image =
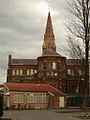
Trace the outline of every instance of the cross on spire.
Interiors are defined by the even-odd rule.
[[[48,7],[49,13],[50,11],[50,5],[49,3]]]

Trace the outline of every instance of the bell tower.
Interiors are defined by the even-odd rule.
[[[44,41],[42,47],[42,54],[55,53],[56,53],[55,37],[54,36],[52,22],[50,13],[49,11],[48,15],[46,28],[44,36]]]

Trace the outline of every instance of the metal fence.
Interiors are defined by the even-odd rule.
[[[83,97],[68,97],[67,100],[67,106],[70,107],[81,107],[83,103]],[[88,97],[87,100],[87,107],[90,107],[90,97]]]

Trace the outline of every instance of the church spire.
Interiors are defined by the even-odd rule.
[[[52,53],[50,52],[55,53],[56,52],[56,48],[54,35],[53,30],[52,22],[50,13],[49,11],[48,16],[47,23],[45,32],[44,36],[44,40],[42,48],[43,50],[43,54]]]

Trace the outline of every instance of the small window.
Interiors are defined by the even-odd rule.
[[[47,72],[47,76],[50,76],[50,72]]]
[[[56,69],[56,64],[57,63],[53,62],[53,69]]]
[[[13,76],[17,75],[16,74],[16,70],[13,70],[12,73]]]
[[[65,64],[61,63],[60,62],[60,67],[61,71],[65,70]]]
[[[40,63],[39,65],[39,69],[41,69],[42,71],[43,67],[43,63]]]
[[[42,94],[40,97],[40,103],[48,103],[49,102],[49,98],[48,95],[44,94],[46,95]]]
[[[48,63],[48,69],[52,69],[52,63]]]
[[[23,71],[24,70],[20,69],[20,75],[23,75]]]
[[[80,76],[81,74],[82,76],[82,71],[81,70],[78,71]]]
[[[12,75],[14,76],[17,75],[15,76],[23,75],[23,70],[21,69],[17,69],[12,71]]]
[[[33,75],[34,74],[34,70],[32,68],[31,70],[31,75]]]
[[[55,78],[57,75],[57,73],[55,73]]]
[[[72,69],[72,76],[74,76],[74,71]]]
[[[37,73],[37,70],[35,70],[35,73]]]
[[[30,75],[30,70],[27,70],[27,75]]]
[[[51,72],[51,76],[54,76],[54,74],[55,73]]]
[[[33,69],[28,69],[27,71],[27,75],[33,75],[35,72],[35,70]]]
[[[18,93],[19,94],[15,94],[14,97],[14,103],[24,103],[24,99],[23,95]]]
[[[43,69],[43,64],[41,64],[41,69]]]
[[[31,94],[27,96],[27,103],[36,103],[37,101],[37,96],[35,94]]]
[[[17,77],[19,74],[19,70],[17,68],[16,73]]]
[[[68,69],[67,74],[71,75],[71,69]]]

